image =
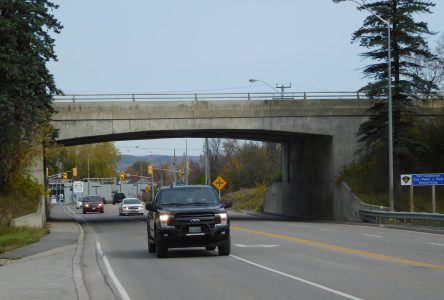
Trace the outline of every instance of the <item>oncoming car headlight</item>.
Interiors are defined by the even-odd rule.
[[[215,215],[220,221],[220,223],[217,223],[216,226],[220,226],[227,225],[227,221],[228,217],[227,218],[227,213],[218,213],[220,214],[215,214]]]

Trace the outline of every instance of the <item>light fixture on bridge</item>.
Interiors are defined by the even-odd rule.
[[[262,80],[258,79],[249,79],[249,82],[252,83],[257,82],[261,82],[265,84],[271,88],[275,91],[279,93],[280,92],[281,94],[281,100],[285,99],[284,98],[284,89],[289,88],[291,88],[291,83],[290,83],[286,86],[282,84],[281,85],[277,85],[276,83],[276,88],[272,86],[268,83]],[[282,90],[280,91],[278,91],[277,88],[279,88]]]

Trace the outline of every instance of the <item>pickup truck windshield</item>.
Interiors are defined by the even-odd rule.
[[[205,188],[180,188],[174,189],[167,189],[162,191],[159,195],[160,198],[158,202],[160,206],[166,206],[170,205],[173,206],[196,205],[217,205],[221,204],[216,194],[213,190]]]

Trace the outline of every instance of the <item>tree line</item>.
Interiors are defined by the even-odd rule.
[[[274,181],[281,181],[281,148],[280,144],[274,143],[266,143],[255,141],[249,141],[230,139],[210,138],[208,151],[210,170],[210,180],[213,181],[219,176],[225,179],[227,186],[223,189],[226,191],[234,191],[244,188],[250,188],[259,185],[269,185]],[[174,176],[173,170],[176,169],[176,182],[180,184],[185,183],[186,173],[188,169],[188,184],[205,184],[205,160],[202,154],[199,162],[187,160],[185,156],[177,157],[175,167],[170,163],[165,162],[159,165],[154,166],[154,179],[157,184],[162,185],[169,185],[173,184]],[[149,176],[147,173],[147,166],[150,162],[143,160],[136,160],[124,172],[136,175]]]

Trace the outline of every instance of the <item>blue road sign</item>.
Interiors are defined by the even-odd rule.
[[[444,174],[434,173],[436,174],[405,174],[401,175],[401,185],[426,186],[424,185],[444,185]]]

